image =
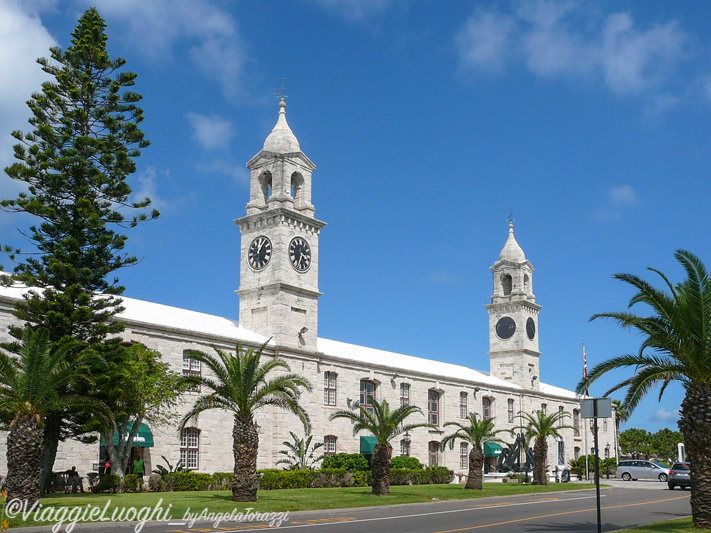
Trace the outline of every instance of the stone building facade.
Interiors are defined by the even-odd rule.
[[[203,368],[183,354],[190,349],[212,351],[211,345],[233,352],[237,343],[254,348],[269,340],[265,354],[283,357],[294,372],[307,376],[314,386],[313,392],[304,394],[301,401],[311,417],[313,435],[326,443],[325,452],[360,452],[361,441],[347,420],[328,421],[331,414],[371,395],[398,407],[404,402],[419,406],[438,430],[420,428],[391,442],[394,455],[407,454],[418,458],[425,464],[441,464],[459,473],[467,470],[468,449],[457,443],[454,449],[439,450],[444,422],[461,420],[470,412],[495,418],[497,428],[515,430],[519,425],[518,412],[566,410],[572,417],[565,422],[578,428],[562,429],[563,439],[549,442],[548,466],[552,469],[583,453],[592,447],[592,435],[579,415],[579,397],[573,392],[541,382],[538,317],[541,310],[533,293],[533,268],[515,238],[512,224],[505,245],[492,268],[493,290],[489,305],[490,368],[488,372],[442,362],[318,338],[318,239],[324,223],[314,218],[315,210],[311,201],[313,164],[303,152],[286,119],[285,103],[282,99],[276,126],[267,138],[262,149],[247,165],[251,173],[250,194],[245,216],[235,221],[241,232],[240,298],[239,321],[124,297],[125,310],[118,319],[126,325],[124,340],[140,342],[160,352],[178,373],[203,373]],[[166,457],[174,465],[180,458],[190,468],[201,472],[232,471],[232,418],[227,412],[204,412],[190,428],[150,426],[155,446],[133,450],[145,460],[148,472]],[[273,467],[291,431],[303,436],[303,426],[293,414],[268,408],[257,414],[260,442],[258,467]],[[98,468],[101,447],[69,441],[60,444],[55,471],[76,466],[82,474]],[[1,288],[0,293],[0,339],[7,339],[13,304],[23,295],[20,288]],[[613,418],[600,423],[600,456],[614,456],[616,448]],[[182,415],[199,395],[198,391],[185,393],[178,411]],[[6,473],[4,434],[0,438],[0,474]],[[487,469],[496,463],[495,449],[487,461]]]

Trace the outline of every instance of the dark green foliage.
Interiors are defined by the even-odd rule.
[[[156,468],[152,472],[161,476],[163,476],[166,474],[174,472],[181,472],[185,470],[180,459],[174,467],[165,456],[161,455],[161,458],[166,462],[167,468],[161,465],[156,465]]]
[[[5,169],[9,177],[27,184],[28,189],[16,198],[1,200],[0,206],[4,211],[27,213],[38,218],[40,222],[23,232],[37,252],[15,267],[11,280],[46,289],[43,293],[32,293],[16,313],[21,320],[46,326],[53,342],[69,335],[83,341],[96,342],[123,329],[120,324],[107,321],[120,310],[120,301],[114,297],[124,292],[117,279],[106,279],[117,269],[135,264],[137,259],[122,252],[127,238],[113,228],[133,227],[140,221],[159,216],[157,211],[125,219],[123,213],[128,209],[141,209],[150,205],[149,199],[133,202],[129,200],[131,189],[125,179],[137,169],[134,160],[149,143],[137,125],[143,120],[143,111],[136,105],[142,96],[125,89],[135,85],[136,73],[119,72],[126,62],[122,58],[111,59],[106,48],[105,23],[93,7],[84,13],[72,35],[72,44],[64,51],[57,47],[51,49],[51,60],[42,57],[38,62],[51,79],[27,102],[33,114],[29,121],[33,132],[14,131],[12,136],[19,142],[14,147],[15,163]],[[13,261],[19,251],[5,245],[4,249]],[[92,298],[98,292],[110,297],[99,299]]]
[[[118,475],[112,474],[101,474],[94,472],[86,474],[89,483],[89,487],[92,493],[97,493],[108,492],[115,493],[119,491],[122,485],[122,480]]]
[[[165,475],[163,478],[166,482],[172,491],[199,491],[210,490],[213,483],[211,474],[191,472],[174,472]]]
[[[396,469],[419,470],[424,469],[424,465],[415,457],[404,456],[393,457],[391,464],[391,468]]]
[[[331,455],[327,455],[322,462],[321,470],[328,469],[343,469],[348,472],[358,472],[367,471],[369,468],[367,459],[362,455],[358,453],[348,454],[350,453],[338,453]]]
[[[124,478],[121,484],[121,492],[141,492],[143,488],[143,478],[137,474],[127,474]]]

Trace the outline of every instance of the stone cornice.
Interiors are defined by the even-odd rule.
[[[294,221],[305,226],[316,233],[320,232],[323,227],[325,227],[326,223],[305,215],[294,209],[283,207],[268,207],[262,211],[233,220],[242,230],[248,229],[253,225],[261,222],[282,221]]]

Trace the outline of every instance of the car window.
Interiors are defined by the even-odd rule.
[[[675,470],[684,471],[689,471],[690,469],[688,464],[682,464],[678,463],[673,466],[674,471]]]

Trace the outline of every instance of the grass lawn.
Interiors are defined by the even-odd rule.
[[[370,492],[370,487],[312,489],[289,489],[258,492],[258,501],[250,504],[232,502],[230,491],[175,492],[127,494],[66,494],[50,495],[40,499],[39,514],[49,508],[83,509],[108,507],[105,516],[120,518],[118,514],[121,510],[162,507],[161,515],[167,509],[174,520],[183,518],[187,510],[198,514],[205,508],[211,513],[235,513],[249,509],[258,512],[272,512],[346,508],[426,502],[436,500],[452,500],[542,493],[569,490],[588,490],[595,487],[589,485],[565,484],[550,484],[546,486],[536,486],[528,484],[496,483],[485,483],[482,491],[465,490],[463,485],[430,485],[392,486],[390,496],[373,496]],[[25,522],[20,515],[10,520],[11,528],[35,525],[51,525],[47,522],[34,520],[32,515]]]
[[[643,532],[666,533],[680,533],[695,532],[700,531],[693,526],[692,517],[686,517],[684,518],[656,523],[631,529],[620,530],[616,533],[638,533]]]

